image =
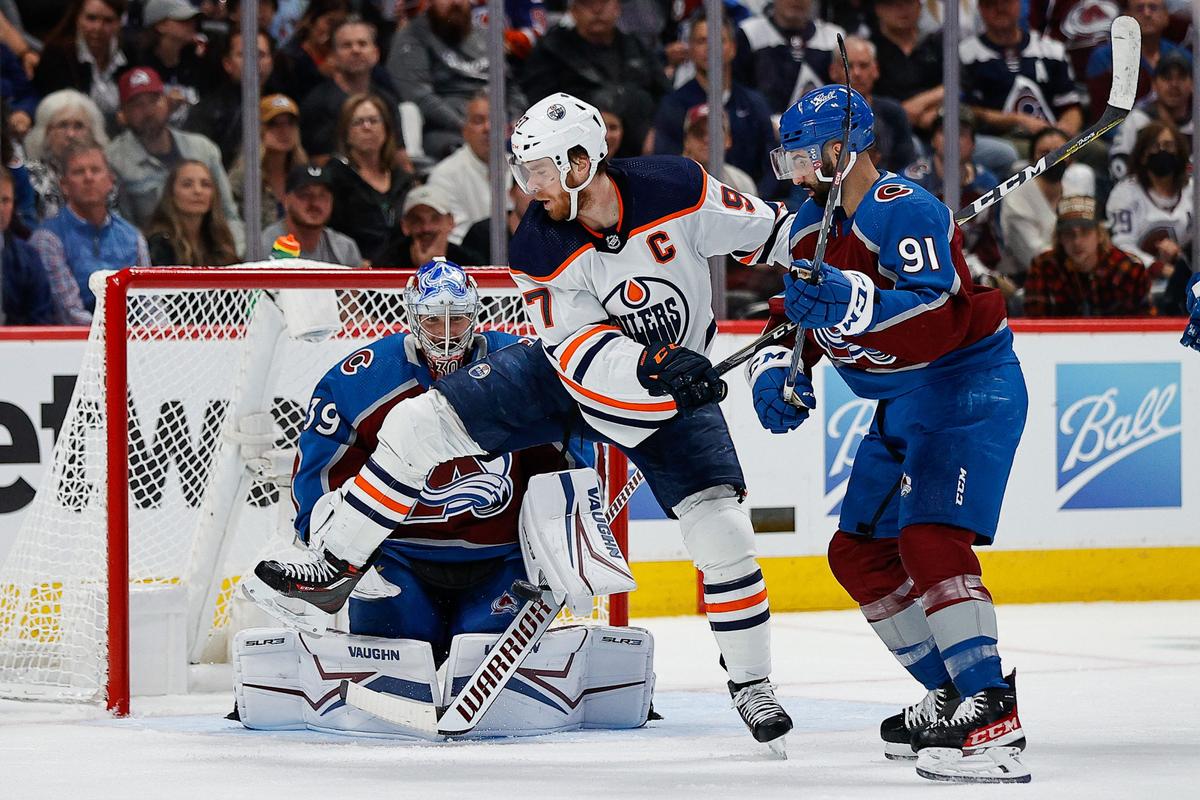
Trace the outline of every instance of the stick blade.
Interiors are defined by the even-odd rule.
[[[360,684],[343,680],[339,687],[339,694],[347,704],[400,727],[408,729],[411,734],[420,738],[439,740],[437,711],[433,705],[394,695],[376,692]]]
[[[1127,111],[1131,110],[1135,101],[1141,58],[1141,34],[1140,27],[1136,20],[1129,16],[1120,16],[1114,20],[1111,27],[1112,65],[1112,83],[1108,100],[1108,105]]]

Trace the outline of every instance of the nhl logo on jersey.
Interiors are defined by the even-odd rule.
[[[566,115],[566,110],[564,106],[560,104],[553,104],[547,109],[546,113],[548,118],[554,121],[561,121]]]
[[[487,377],[491,371],[490,365],[483,363],[470,366],[467,371],[469,376],[477,380],[481,380]]]
[[[906,473],[902,473],[900,484],[900,497],[908,496],[912,490],[912,481],[910,476]]]
[[[611,249],[616,249],[621,245],[621,237],[615,233],[606,235],[606,244]]]

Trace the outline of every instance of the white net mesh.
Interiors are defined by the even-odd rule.
[[[338,331],[323,342],[306,341],[291,335],[274,293],[251,287],[194,290],[133,290],[128,297],[126,349],[128,369],[129,575],[130,586],[183,585],[188,597],[188,648],[193,661],[218,659],[223,655],[232,595],[240,575],[290,523],[293,509],[286,491],[291,455],[313,387],[328,368],[362,345],[405,328],[401,290],[336,289]],[[104,291],[97,285],[97,310],[74,394],[46,476],[0,575],[0,696],[36,696],[85,700],[103,699],[107,675],[107,506]],[[519,295],[503,271],[475,271],[484,301],[480,327],[530,335]],[[290,290],[287,300],[311,311],[336,290]],[[204,270],[213,287],[238,285],[237,269]],[[343,286],[354,287],[355,272],[347,272]],[[599,603],[595,617],[606,617],[605,603]]]

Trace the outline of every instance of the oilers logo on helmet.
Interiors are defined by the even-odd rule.
[[[679,342],[690,327],[690,308],[683,292],[671,282],[658,277],[638,277],[626,280],[610,291],[602,302],[612,319],[626,335],[643,344],[654,342]]]
[[[546,113],[548,118],[554,121],[560,121],[566,117],[566,109],[560,104],[555,103],[548,108]]]
[[[427,477],[425,486],[406,521],[416,523],[443,522],[457,515],[469,513],[480,519],[496,516],[507,508],[514,496],[514,484],[511,476],[512,454],[507,453],[490,460],[474,457],[464,457],[439,465]]]

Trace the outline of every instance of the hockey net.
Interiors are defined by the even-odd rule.
[[[0,696],[103,702],[118,714],[129,713],[129,595],[173,587],[191,664],[226,660],[238,580],[263,554],[292,546],[290,476],[296,445],[315,383],[329,368],[366,343],[405,330],[401,290],[411,272],[399,270],[344,270],[293,260],[230,268],[129,270],[93,277],[97,304],[86,352],[49,469],[0,574]],[[518,291],[504,268],[471,269],[481,290],[481,328],[531,336]],[[611,498],[625,481],[626,461],[615,449],[599,448],[597,458]],[[598,598],[592,621],[627,624],[625,597]],[[624,514],[612,527],[624,547]]]

